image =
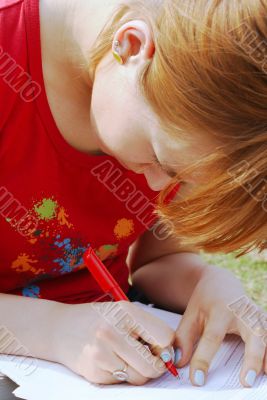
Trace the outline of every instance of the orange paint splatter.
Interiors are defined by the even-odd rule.
[[[60,224],[61,225],[65,225],[69,228],[71,228],[74,226],[68,220],[69,216],[64,208],[65,207],[60,207],[59,211],[58,212],[57,218]]]
[[[33,238],[35,239],[30,239],[29,242],[31,244],[35,244],[37,242],[37,238]]]
[[[114,245],[103,245],[99,247],[96,251],[96,253],[102,261],[103,261],[117,254],[118,246],[118,244]]]
[[[118,220],[116,225],[114,229],[114,233],[117,238],[120,239],[130,236],[134,231],[134,223],[132,219],[128,219],[125,218]]]
[[[36,268],[32,265],[30,264],[34,264],[38,263],[38,261],[30,258],[30,256],[24,253],[23,253],[19,255],[16,260],[12,263],[11,268],[16,270],[16,271],[20,273],[27,272],[31,272],[35,275],[37,275],[43,273],[44,273],[44,269],[39,268],[39,269]]]

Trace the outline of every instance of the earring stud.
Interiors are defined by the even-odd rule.
[[[116,61],[120,63],[122,65],[124,63],[122,58],[120,54],[120,43],[117,39],[116,41],[115,39],[113,47],[113,51],[112,52],[114,57]]]

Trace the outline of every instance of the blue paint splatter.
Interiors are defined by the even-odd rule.
[[[40,296],[40,288],[38,286],[34,285],[30,285],[22,289],[22,295],[26,297],[39,298]]]
[[[87,247],[79,246],[75,248],[72,244],[70,237],[60,241],[61,235],[57,235],[56,239],[57,239],[54,243],[55,246],[64,251],[64,257],[58,257],[52,261],[60,266],[59,273],[64,274],[71,272],[80,267],[83,263],[83,255]],[[58,272],[58,268],[55,268],[51,271]]]

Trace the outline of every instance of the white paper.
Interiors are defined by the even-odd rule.
[[[91,398],[104,400],[137,400],[139,397],[146,400],[179,399],[195,400],[219,400],[267,400],[267,375],[260,375],[252,389],[243,388],[239,382],[239,374],[244,352],[244,346],[242,342],[237,336],[229,335],[224,342],[213,360],[209,373],[206,385],[200,388],[192,386],[189,380],[189,366],[179,370],[180,380],[175,379],[168,372],[162,377],[141,387],[137,387],[126,384],[105,386],[91,384],[62,365],[40,360],[26,359],[21,357],[7,356],[0,356],[0,371],[18,384],[19,388],[14,391],[15,395],[27,400],[87,400]],[[174,329],[178,326],[181,316],[142,305],[148,311],[162,319]]]

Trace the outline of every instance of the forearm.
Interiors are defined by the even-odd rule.
[[[1,318],[0,327],[0,353],[5,354],[12,354],[35,357],[53,361],[54,353],[54,323],[58,316],[62,305],[59,303],[44,300],[34,299],[11,295],[0,294],[0,314]]]
[[[156,260],[141,267],[134,272],[132,276],[133,285],[137,287],[153,302],[171,310],[183,312],[186,307],[194,289],[203,273],[207,267],[207,265],[199,255],[192,253],[176,253],[161,257]]]

